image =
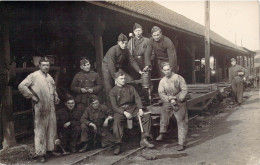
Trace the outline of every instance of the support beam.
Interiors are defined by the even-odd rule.
[[[12,72],[10,72],[14,69],[9,65],[10,63],[10,50],[9,35],[9,31],[7,23],[4,20],[2,25],[0,25],[0,45],[1,43],[0,50],[0,57],[1,65],[0,70],[3,74],[5,76],[1,78],[1,106],[0,106],[2,114],[1,115],[1,121],[3,125],[3,148],[5,148],[13,145],[16,144],[15,138],[14,127],[13,115],[12,94],[12,87],[8,86],[8,83],[12,74]]]
[[[205,2],[205,82],[206,84],[210,83],[210,33],[209,35],[210,31],[210,2],[208,0],[206,1]]]
[[[103,49],[103,38],[102,36],[105,29],[105,21],[101,20],[101,19],[100,15],[99,15],[95,17],[94,24],[94,38],[95,44],[96,60],[96,66],[98,74],[102,77],[102,62],[104,54]]]

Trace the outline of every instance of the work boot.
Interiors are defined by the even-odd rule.
[[[162,134],[158,134],[160,135],[155,139],[158,141],[162,141],[164,137],[164,134],[160,133]]]
[[[121,147],[120,144],[117,144],[114,151],[114,155],[118,155],[121,151]]]
[[[86,150],[87,150],[89,146],[88,143],[86,143],[83,148],[78,151],[81,153],[86,152]]]
[[[143,138],[140,142],[140,146],[144,146],[148,148],[154,148],[155,146],[155,145],[151,143],[145,138]]]
[[[44,157],[45,156],[38,156],[37,159],[38,162],[43,163],[46,161]]]
[[[177,151],[183,151],[185,148],[185,146],[178,144],[177,147]]]
[[[74,147],[70,148],[70,149],[72,153],[76,153],[77,151],[75,147]]]

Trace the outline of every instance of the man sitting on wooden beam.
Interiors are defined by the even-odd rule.
[[[134,87],[130,85],[124,84],[126,83],[125,74],[121,72],[117,72],[115,75],[115,82],[116,86],[111,89],[109,95],[111,102],[112,107],[114,111],[114,117],[113,132],[115,137],[116,137],[118,144],[114,152],[115,155],[119,154],[121,149],[120,143],[122,143],[122,139],[123,135],[125,121],[128,120],[132,120],[132,118],[134,118],[139,121],[139,123],[141,127],[141,132],[143,127],[142,137],[142,141],[141,139],[140,144],[141,146],[145,146],[149,148],[153,148],[155,146],[149,142],[147,139],[151,137],[150,133],[151,125],[151,117],[148,113],[144,115],[142,102],[140,97]],[[139,117],[138,119],[138,115],[142,118],[140,119]]]
[[[174,116],[176,117],[178,128],[178,142],[177,151],[181,151],[185,149],[185,142],[188,130],[188,114],[186,106],[186,99],[185,99],[188,92],[188,90],[184,78],[177,74],[173,72],[172,71],[169,63],[168,62],[164,62],[161,66],[162,70],[165,76],[161,79],[159,84],[158,91],[160,97],[163,102],[163,110],[161,111],[160,130],[160,134],[157,138],[156,140],[161,141],[165,136],[165,134],[169,125],[170,118]]]

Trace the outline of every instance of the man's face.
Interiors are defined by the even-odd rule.
[[[166,77],[170,77],[172,74],[172,73],[171,69],[169,65],[164,66],[162,69],[163,74],[164,73]]]
[[[143,30],[140,28],[138,28],[134,30],[134,33],[137,38],[140,38],[142,36]]]
[[[119,76],[116,80],[116,84],[120,86],[124,86],[126,81],[125,76],[126,75],[121,75],[123,76]]]
[[[119,45],[121,49],[125,49],[127,46],[128,41],[118,41],[118,45]]]
[[[48,73],[49,72],[50,64],[49,62],[41,62],[39,66],[40,70],[44,73]]]
[[[236,65],[236,61],[231,61],[231,65],[233,66]]]
[[[65,102],[65,106],[70,110],[73,110],[75,106],[75,101],[73,100],[67,100],[69,101]]]
[[[153,33],[152,36],[155,41],[159,41],[161,39],[162,35],[161,31],[157,31]]]
[[[91,104],[93,108],[94,109],[98,109],[99,105],[100,105],[99,100],[95,100],[95,101],[91,103],[93,104]]]
[[[87,62],[79,67],[81,68],[81,69],[87,72],[90,71],[91,66],[89,62]]]

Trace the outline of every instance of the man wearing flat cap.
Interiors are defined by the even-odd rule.
[[[124,34],[121,33],[118,37],[118,44],[110,48],[106,54],[102,62],[102,69],[105,85],[104,83],[107,97],[108,100],[107,101],[109,104],[109,99],[108,97],[110,89],[114,86],[115,74],[116,72],[120,70],[122,73],[123,71],[126,76],[126,81],[129,82],[133,80],[131,76],[126,73],[122,68],[123,66],[126,62],[131,64],[131,65],[135,70],[137,72],[140,74],[144,73],[140,70],[140,68],[132,56],[131,56],[129,51],[127,48],[128,39],[127,38]]]
[[[236,59],[232,58],[231,59],[231,65],[232,65],[229,69],[229,81],[231,85],[232,91],[233,100],[235,103],[240,105],[242,103],[243,97],[243,92],[244,88],[243,84],[243,80],[246,80],[246,78],[248,75],[248,70],[243,67],[237,64],[236,63]]]
[[[163,73],[161,71],[160,66],[162,62],[169,62],[172,70],[173,71],[176,73],[177,73],[177,57],[175,47],[172,41],[167,37],[162,34],[162,30],[157,26],[154,26],[151,30],[152,37],[151,37],[149,42],[151,49],[152,47],[151,53],[153,49],[153,51],[155,56],[154,58],[155,62],[154,66],[155,65],[153,70],[159,72],[154,74],[156,74],[156,77],[163,77]]]
[[[170,118],[174,116],[176,118],[178,129],[178,140],[177,151],[181,151],[185,149],[185,143],[188,130],[188,114],[186,106],[186,96],[188,92],[187,86],[185,81],[184,78],[177,74],[173,72],[172,71],[169,63],[167,62],[163,62],[161,66],[162,72],[163,72],[165,76],[161,79],[159,83],[158,92],[160,97],[163,102],[163,108],[161,112],[160,127],[160,134],[157,138],[156,140],[161,141],[165,136],[165,132],[166,134],[169,124]]]
[[[76,95],[75,100],[77,104],[78,107],[83,109],[88,106],[89,102],[89,99],[91,95],[98,95],[102,88],[102,82],[100,76],[96,72],[89,70],[91,69],[91,65],[89,61],[85,58],[84,58],[80,60],[80,65],[81,71],[79,72],[75,75],[71,84],[71,89]]]
[[[149,44],[148,46],[149,39],[143,36],[142,37],[143,31],[141,24],[135,23],[133,27],[133,30],[134,36],[129,40],[127,48],[129,49],[131,54],[137,63],[141,70],[147,70],[150,66],[151,68],[151,63],[150,59],[151,53],[148,48]],[[134,75],[134,79],[140,79],[140,75],[138,74],[137,76],[136,71],[135,73],[131,73],[131,75]]]
[[[24,97],[28,99],[32,99],[34,114],[34,125],[35,141],[34,139],[35,145],[35,152],[40,162],[45,162],[45,155],[47,150],[51,154],[54,149],[54,141],[56,138],[57,127],[56,126],[56,120],[55,105],[53,104],[58,104],[60,100],[59,99],[56,90],[56,86],[54,81],[52,77],[48,73],[50,66],[50,62],[46,57],[42,57],[39,62],[39,70],[34,72],[30,74],[19,84],[18,88]]]
[[[150,114],[144,114],[141,99],[134,87],[130,85],[126,84],[125,75],[125,74],[121,72],[117,72],[115,75],[115,79],[116,86],[113,87],[110,92],[109,95],[111,102],[112,108],[114,112],[113,134],[116,138],[118,144],[116,146],[114,153],[116,155],[120,153],[120,151],[124,129],[125,122],[126,120],[130,120],[133,118],[137,120],[138,121],[138,114],[141,118],[141,123],[143,127],[142,138],[140,142],[140,146],[145,146],[149,148],[153,148],[155,146],[148,141],[151,136],[150,134],[151,126],[151,118]]]

